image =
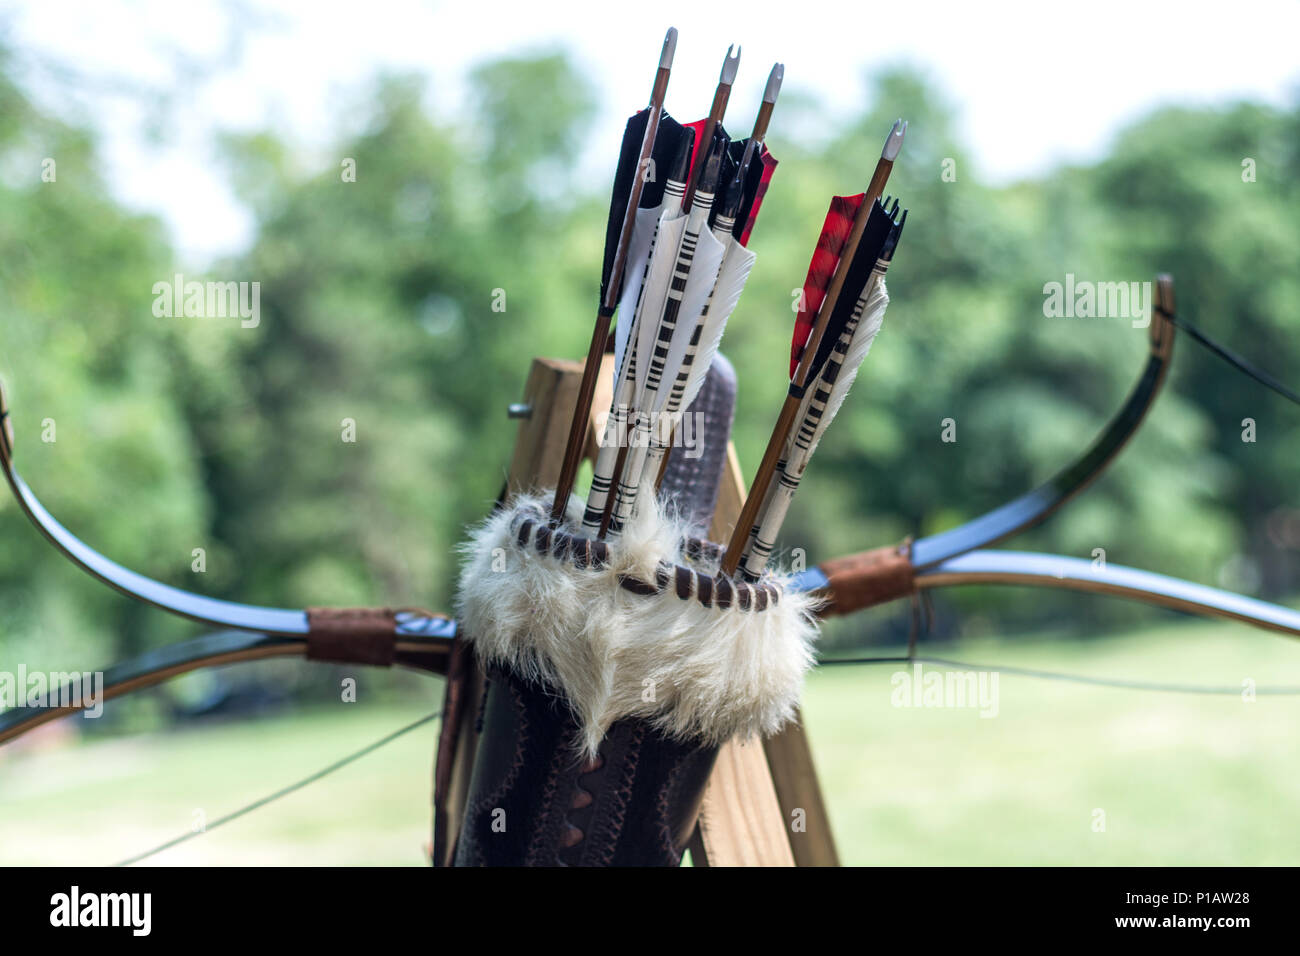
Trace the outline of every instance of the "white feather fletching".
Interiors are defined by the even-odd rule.
[[[827,427],[837,414],[854,382],[861,366],[882,326],[884,314],[890,299],[882,277],[870,294],[851,341],[840,372],[826,404],[825,410],[807,452],[809,459],[815,451]]]
[[[854,309],[861,310],[837,377],[811,441],[805,449],[796,441],[816,392],[815,386],[806,392],[795,420],[796,424],[787,437],[778,474],[768,487],[755,527],[751,528],[743,554],[743,566],[747,573],[759,575],[767,564],[766,553],[774,543],[790,507],[797,486],[826,429],[841,407],[881,327],[889,299],[882,275],[877,282],[873,274],[871,289],[863,303],[860,298]],[[758,544],[766,541],[767,548],[761,553]]]
[[[650,364],[654,344],[674,270],[682,236],[687,222],[687,216],[664,213],[660,219],[639,308],[635,328],[636,342],[637,362],[637,393],[641,391]]]
[[[679,408],[683,412],[689,408],[704,382],[725,330],[726,323],[737,305],[757,255],[729,236],[725,244],[726,248],[700,336],[698,350],[693,362],[690,375]]]
[[[656,233],[662,213],[662,206],[650,208],[638,209],[628,250],[624,284],[618,307],[618,320],[616,328],[615,369],[616,377],[621,369],[627,346],[635,321],[636,307],[645,275],[646,266],[655,244]]]
[[[703,310],[715,288],[726,246],[705,228],[700,234],[678,313],[676,325],[665,362],[665,377],[650,411],[657,412],[662,410],[671,394],[671,386],[676,377]]]

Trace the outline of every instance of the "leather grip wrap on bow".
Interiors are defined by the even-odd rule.
[[[311,660],[390,667],[395,659],[397,622],[395,610],[386,608],[307,608],[309,631],[306,638],[307,648],[306,657]]]
[[[830,582],[826,592],[827,603],[820,613],[823,617],[846,614],[912,594],[915,590],[915,570],[910,557],[910,543],[879,548],[831,560],[818,566]]]

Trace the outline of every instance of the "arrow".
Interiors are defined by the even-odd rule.
[[[827,352],[815,386],[806,393],[800,407],[797,427],[790,433],[774,482],[770,487],[742,557],[740,571],[747,580],[757,580],[773,550],[775,541],[807,466],[824,433],[842,405],[880,329],[889,298],[883,282],[906,218],[906,211],[899,219],[897,200],[889,211],[877,201],[870,212],[866,233],[846,281],[847,288],[861,288],[852,311],[834,342],[826,335],[821,348]]]
[[[631,178],[626,205],[614,252],[611,259],[607,240],[607,266],[602,277],[601,302],[579,390],[551,512],[551,524],[559,524],[563,519],[585,441],[597,377],[619,295],[638,208],[661,117],[677,39],[677,30],[671,27],[666,34],[647,112],[647,119],[638,161]]]
[[[825,360],[821,345],[864,232],[871,209],[883,190],[901,146],[906,124],[899,120],[892,128],[866,191],[856,205],[845,239],[841,243],[829,242],[833,249],[823,249],[823,244],[838,236],[844,218],[833,206],[810,269],[811,277],[823,251],[834,257],[829,287],[823,300],[816,307],[805,301],[806,309],[816,308],[815,319],[809,322],[804,319],[808,312],[801,312],[792,339],[792,369],[789,390],[721,563],[721,573],[733,576],[739,565],[745,545],[774,476],[779,459],[808,387],[815,378]]]
[[[644,357],[638,361],[633,408],[637,410],[636,430],[631,439],[622,476],[616,475],[615,500],[611,518],[601,530],[617,534],[635,510],[640,478],[657,416],[663,411],[696,326],[696,319],[702,311],[715,284],[725,247],[707,229],[726,145],[724,133],[711,144],[700,182],[676,247],[661,242],[655,250],[661,272],[665,263],[671,262],[671,280],[665,285],[661,307],[644,313],[637,325],[637,354]]]

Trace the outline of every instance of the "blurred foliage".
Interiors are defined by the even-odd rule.
[[[257,220],[257,238],[244,255],[188,277],[260,282],[261,321],[154,317],[152,287],[181,271],[158,221],[122,210],[97,172],[94,136],[37,110],[0,63],[0,367],[10,392],[20,468],[54,513],[90,544],[140,572],[216,596],[282,606],[367,603],[449,608],[460,529],[486,512],[500,488],[516,429],[505,417],[535,355],[581,356],[591,332],[608,181],[575,179],[573,158],[585,147],[615,153],[616,143],[585,144],[597,92],[561,53],[487,63],[470,76],[471,96],[461,116],[434,116],[416,80],[382,76],[349,107],[353,124],[316,169],[272,130],[222,139],[232,181]],[[922,75],[899,69],[869,78],[862,114],[826,140],[781,134],[818,127],[817,101],[794,90],[778,111],[769,144],[781,161],[751,243],[759,262],[723,345],[742,377],[735,436],[743,463],[758,461],[782,392],[792,304],[831,194],[860,190],[894,116],[910,119],[907,141],[889,187],[911,210],[889,282],[894,303],[853,398],[822,446],[782,537],[814,560],[952,526],[1040,482],[1082,450],[1122,402],[1145,358],[1147,332],[1125,320],[1045,318],[1043,284],[1073,275],[1092,281],[1147,281],[1159,269],[1175,273],[1181,312],[1286,379],[1300,366],[1300,185],[1300,108],[1165,109],[1124,130],[1105,161],[996,189],[983,184],[957,137],[952,108]],[[1132,564],[1278,598],[1297,590],[1297,411],[1182,340],[1167,391],[1134,443],[1085,497],[1014,545]],[[74,571],[8,505],[0,515],[0,647],[27,660],[111,659],[186,631],[185,626],[123,600]],[[1061,620],[1059,595],[978,589],[950,597],[960,618],[1016,629]],[[1131,610],[1098,601],[1072,618],[1079,633],[1121,623]],[[57,158],[57,182],[41,181],[42,158]],[[1258,442],[1240,441],[1244,417],[1257,420]],[[1242,182],[1242,158],[1256,160],[1258,182]],[[944,418],[957,421],[957,442],[939,440]],[[206,573],[191,571],[193,548],[206,549]],[[41,441],[46,420],[55,423],[57,441]],[[343,441],[346,419],[355,423],[356,442]]]

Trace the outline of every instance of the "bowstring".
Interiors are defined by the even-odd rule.
[[[1162,312],[1176,328],[1183,330],[1197,342],[1217,357],[1247,376],[1295,404],[1300,405],[1300,395],[1274,377],[1258,368],[1254,364],[1222,345],[1180,316]]]
[[[188,832],[115,864],[118,868],[129,866],[155,855],[228,823],[306,786],[379,749],[406,734],[442,716],[441,710],[426,715],[407,725],[299,780],[237,809],[206,825],[203,829]]]
[[[995,664],[982,664],[909,653],[905,655],[893,655],[819,658],[816,665],[862,665],[896,663],[925,663],[948,667],[996,672],[1039,679],[1078,683],[1122,689],[1209,695],[1241,695],[1242,688],[1236,687],[1155,682],[1096,676]],[[1281,685],[1274,687],[1257,687],[1252,692],[1257,695],[1288,696],[1300,695],[1300,686]]]

